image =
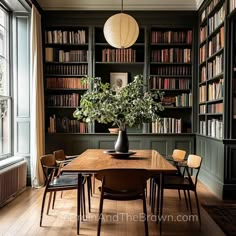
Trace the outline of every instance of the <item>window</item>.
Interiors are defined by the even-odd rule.
[[[9,13],[0,5],[0,158],[6,157],[6,156],[10,155],[11,149],[11,106],[12,100],[10,91],[10,87],[9,64]]]

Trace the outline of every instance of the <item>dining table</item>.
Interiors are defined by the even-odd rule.
[[[175,173],[177,169],[169,162],[156,150],[129,150],[129,154],[131,153],[132,155],[118,154],[108,150],[100,149],[88,149],[85,151],[62,168],[62,172],[77,173],[78,175],[78,180],[77,203],[77,234],[79,235],[80,230],[81,210],[81,199],[82,177],[83,174],[94,174],[101,170],[108,169],[122,169],[126,168],[133,169],[144,169],[148,170],[148,174],[152,177],[159,176],[160,181],[159,186],[161,190],[161,194],[163,194],[162,185],[163,174],[168,174]],[[162,214],[162,208],[160,208],[159,216],[163,215]],[[161,231],[161,221],[160,223],[160,233]],[[158,202],[159,206],[162,203]],[[161,219],[161,217],[158,218]]]

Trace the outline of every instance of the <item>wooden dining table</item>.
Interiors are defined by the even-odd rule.
[[[155,150],[129,150],[135,153],[128,157],[122,155],[117,157],[114,157],[107,153],[106,154],[106,150],[100,149],[88,149],[76,158],[71,161],[70,163],[63,167],[62,172],[78,173],[78,186],[77,209],[77,235],[80,231],[80,222],[81,216],[80,212],[81,206],[81,194],[80,194],[82,186],[82,174],[87,173],[96,173],[101,170],[108,169],[115,169],[113,168],[122,169],[126,168],[133,169],[145,169],[149,171],[150,176],[160,176],[160,188],[162,191],[162,178],[163,174],[175,173],[177,169],[160,154]],[[162,207],[161,210],[158,215],[162,215]],[[159,205],[162,203],[158,203]]]

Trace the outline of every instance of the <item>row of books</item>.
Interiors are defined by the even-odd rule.
[[[205,20],[203,19],[206,19],[206,15],[211,13],[211,12],[214,8],[219,2],[221,0],[212,0],[208,6],[209,7],[205,8],[201,15],[201,22]]]
[[[200,47],[199,53],[199,57],[200,63],[202,63],[206,61],[206,46],[204,43],[204,45]]]
[[[223,103],[217,103],[215,104],[208,104],[207,108],[206,110],[206,106],[205,104],[200,105],[199,110],[200,114],[204,114],[208,113],[212,114],[213,113],[223,113]]]
[[[48,106],[58,106],[75,107],[79,106],[79,94],[73,93],[72,94],[54,95],[49,95],[47,98],[47,102]]]
[[[184,93],[179,95],[178,95],[174,97],[164,97],[161,102],[161,104],[165,107],[188,107],[192,106],[192,95],[191,93],[187,94],[188,93]]]
[[[207,77],[206,79],[206,66],[204,66],[206,65],[202,66],[200,70],[201,72],[200,82],[202,82],[206,81]]]
[[[66,51],[55,48],[46,47],[45,50],[45,61],[48,62],[87,62],[88,60],[88,50],[74,50]]]
[[[114,49],[106,48],[102,50],[102,62],[136,62],[136,50],[132,49],[133,48],[125,49]]]
[[[222,73],[223,71],[223,54],[216,56],[214,60],[210,62],[208,62],[208,79],[212,78]]]
[[[213,16],[209,18],[208,27],[208,33],[209,35],[214,32],[217,27],[221,24],[222,24],[225,18],[225,3]]]
[[[155,68],[153,65],[151,68],[151,74],[164,75],[169,76],[173,75],[174,76],[178,75],[179,76],[183,75],[184,76],[191,76],[192,72],[192,70],[191,66],[185,65],[170,65],[166,66],[164,65],[160,65],[156,66],[155,64]]]
[[[219,79],[221,80],[212,83],[208,85],[208,101],[220,99],[223,97],[223,89],[224,81],[223,79]]]
[[[221,0],[212,0],[208,6],[207,9],[208,15],[210,13],[219,2]]]
[[[57,119],[55,113],[54,115],[49,117],[49,122],[48,133],[88,133],[88,127],[87,123],[81,122],[77,120],[72,120],[66,117],[57,117]]]
[[[223,103],[217,103],[215,104],[208,104],[207,108],[207,112],[210,113],[223,113]]]
[[[200,38],[200,43],[201,43],[206,39],[207,35],[207,25],[206,25],[200,28],[200,36],[199,34]]]
[[[209,57],[224,47],[224,27],[221,27],[220,30],[220,32],[216,34],[217,35],[213,37],[212,40],[209,41],[208,49],[208,53]]]
[[[86,82],[82,82],[82,78],[74,77],[76,78],[63,78],[59,77],[61,78],[47,78],[46,83],[46,88],[50,89],[51,88],[61,88],[78,89],[87,89],[88,87],[87,83]]]
[[[47,31],[45,31],[45,43],[52,44],[85,44],[86,42],[86,31],[84,30],[71,31],[53,30],[54,31],[49,30]]]
[[[206,121],[200,121],[200,131],[199,129],[200,134],[205,135],[216,138],[221,139],[223,138],[223,122],[222,120],[214,119],[210,119]]]
[[[47,75],[81,75],[87,75],[88,73],[88,66],[87,64],[75,65],[51,65],[47,64],[46,67],[46,71],[45,71]]]
[[[182,119],[170,118],[167,117],[163,118],[159,118],[161,119],[157,121],[152,123],[152,127],[151,132],[154,133],[181,133],[182,131]]]
[[[190,30],[186,30],[188,31],[152,31],[151,36],[151,43],[184,43],[191,44],[192,42],[192,31]]]
[[[204,104],[200,105],[199,110],[200,114],[205,114],[206,112],[206,106],[207,105]]]
[[[172,62],[183,63],[190,63],[191,61],[191,49],[185,48],[186,49],[178,48],[167,48],[165,49],[153,50],[151,53],[151,61],[154,62],[167,62],[174,63]]]
[[[153,76],[151,82],[151,88],[154,89],[190,89],[191,85],[191,80],[184,78],[164,78],[156,76]]]
[[[236,0],[230,0],[229,6],[230,10],[231,13],[236,7]]]
[[[200,104],[201,102],[205,102],[207,99],[206,89],[206,85],[201,85],[199,88],[199,100]]]

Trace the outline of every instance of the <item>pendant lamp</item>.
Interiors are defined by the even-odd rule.
[[[123,13],[123,0],[122,0],[121,7],[121,13],[117,14],[114,15],[107,19],[107,21],[105,22],[103,30],[106,41],[112,46],[116,48],[127,48],[133,45],[136,41],[138,37],[139,33],[139,27],[135,19],[131,16],[127,14]]]

